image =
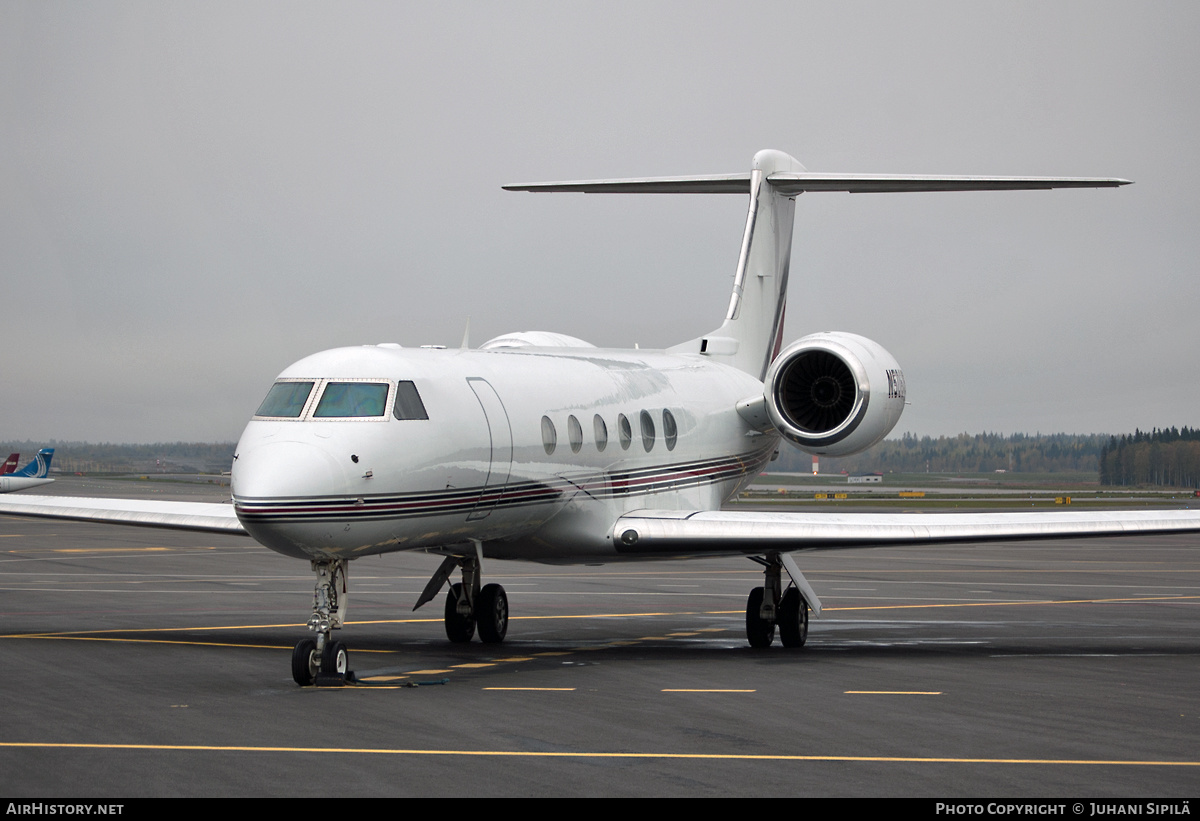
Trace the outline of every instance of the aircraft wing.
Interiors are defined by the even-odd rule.
[[[155,527],[162,528],[247,535],[236,517],[232,504],[185,502],[132,499],[23,495],[0,497],[0,514],[5,514]]]
[[[920,544],[946,544],[1200,531],[1200,510],[1055,511],[987,513],[861,513],[643,510],[622,516],[615,523],[612,537],[618,551],[628,556],[665,557],[744,554]]]

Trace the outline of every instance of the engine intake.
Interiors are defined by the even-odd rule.
[[[793,444],[809,452],[823,455],[840,456],[861,452],[882,440],[894,427],[902,412],[906,395],[903,373],[893,356],[872,340],[854,334],[832,332],[807,335],[782,351],[769,368],[765,381],[764,392],[768,414],[774,427]]]

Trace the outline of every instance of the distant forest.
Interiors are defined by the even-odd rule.
[[[962,433],[956,436],[922,437],[907,433],[900,438],[887,440],[858,455],[840,458],[822,457],[819,464],[821,473],[864,473],[875,472],[920,473],[978,473],[1002,470],[1012,472],[1098,472],[1100,452],[1111,437],[1105,434],[1020,434],[1004,435],[995,433],[971,434]],[[789,446],[783,446],[778,460],[771,466],[772,470],[791,472],[811,472],[812,456]]]
[[[1176,487],[1200,488],[1200,429],[1178,428],[1154,429],[1148,433],[1135,430],[1135,434],[1109,438],[1101,449],[1099,457],[1100,483],[1106,485],[1162,485]]]

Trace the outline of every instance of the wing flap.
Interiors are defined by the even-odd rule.
[[[21,495],[0,498],[0,514],[18,515],[79,521],[87,521],[174,529],[247,535],[238,520],[231,504],[183,502],[131,499]]]
[[[625,555],[660,556],[748,555],[764,553],[930,543],[955,544],[994,541],[1110,536],[1164,532],[1200,531],[1200,511],[1190,510],[969,513],[822,513],[735,511],[694,512],[642,510],[618,518],[611,533],[618,552]]]

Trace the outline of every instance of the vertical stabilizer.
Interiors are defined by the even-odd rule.
[[[731,296],[724,323],[710,334],[672,349],[679,352],[697,352],[724,362],[762,379],[781,344],[791,253],[796,195],[782,192],[767,182],[770,175],[804,173],[806,169],[794,158],[777,150],[762,150],[755,155],[750,178],[750,202]]]
[[[40,449],[34,459],[19,471],[12,473],[13,477],[36,478],[44,478],[48,476],[50,465],[54,452],[54,448]]]

